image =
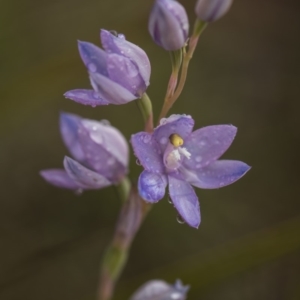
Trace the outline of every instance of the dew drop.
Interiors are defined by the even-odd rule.
[[[198,156],[195,158],[196,162],[201,162],[202,161],[202,157],[200,156]]]
[[[136,160],[136,164],[139,166],[141,166],[141,164],[139,160],[137,158]]]
[[[147,144],[151,139],[151,136],[149,135],[145,135],[143,138],[143,142]]]
[[[100,121],[100,123],[107,126],[111,125],[111,124],[108,120],[104,119]]]
[[[97,68],[95,64],[93,63],[89,63],[88,66],[89,71],[95,73],[97,70]]]
[[[77,197],[78,196],[82,195],[83,191],[84,190],[80,188],[76,190],[75,189],[74,193]]]
[[[115,36],[118,37],[118,32],[115,30],[109,30],[110,33]]]
[[[164,145],[168,142],[168,138],[164,137],[163,136],[160,140],[160,142],[163,146]]]
[[[185,222],[183,218],[178,214],[176,219],[179,224],[185,224]]]
[[[169,204],[173,204],[172,200],[170,196],[168,196],[168,202]]]
[[[117,36],[121,39],[125,40],[125,35],[123,34],[118,34]]]

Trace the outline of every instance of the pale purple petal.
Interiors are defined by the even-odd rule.
[[[204,127],[193,132],[185,141],[183,146],[191,153],[191,157],[189,159],[185,159],[184,162],[185,167],[193,170],[202,168],[203,167],[218,159],[230,146],[236,134],[237,130],[236,126],[228,125],[216,125],[214,126],[210,126]]]
[[[72,159],[68,157],[65,157],[64,162],[64,166],[66,171],[71,179],[72,179],[79,185],[86,189],[98,189],[111,185],[112,183],[102,175],[99,174],[85,167],[79,163]]]
[[[40,171],[40,175],[49,183],[55,186],[60,188],[64,188],[74,190],[81,188],[81,186],[77,184],[70,178],[65,170],[61,169],[46,169],[48,170],[44,170]]]
[[[87,42],[78,41],[78,47],[80,55],[85,65],[89,71],[89,72],[96,73],[96,72],[101,74],[105,76],[108,76],[107,69],[107,65],[106,61],[107,59],[107,55],[104,50],[91,43]]]
[[[139,70],[140,74],[143,79],[146,86],[148,86],[151,73],[151,66],[146,52],[136,45],[125,40],[125,38],[118,37],[112,34],[109,31],[101,29],[101,41],[104,48],[108,53],[114,53],[122,55],[128,58],[133,62],[134,62]]]
[[[138,97],[134,95],[128,90],[119,84],[104,76],[98,73],[90,73],[90,77],[92,84],[93,88],[99,93],[100,97],[106,100],[110,103],[112,104],[119,105],[127,103],[138,98]]]
[[[153,203],[157,202],[163,198],[165,194],[165,190],[167,185],[167,179],[166,175],[156,174],[158,173],[152,173],[148,171],[144,170],[140,175],[138,182],[138,188],[140,196],[146,201],[149,202]]]
[[[127,167],[129,162],[129,149],[127,141],[121,132],[116,128],[112,126],[105,120],[99,122],[94,120],[86,119],[82,119],[81,123],[88,132],[91,139],[96,143],[102,147],[120,162],[125,167]]]
[[[74,158],[80,161],[84,161],[85,159],[85,155],[80,145],[78,138],[78,129],[80,125],[81,118],[78,116],[74,114],[66,113],[61,113],[60,116],[60,130],[62,138],[67,148]]]
[[[192,116],[184,115],[172,115],[168,118],[165,118],[161,119],[160,124],[154,131],[153,136],[160,145],[161,149],[164,151],[168,144],[170,135],[172,134],[176,134],[180,135],[183,139],[184,140],[190,135],[193,129],[194,125],[194,120],[190,117]]]
[[[197,187],[205,189],[213,189],[222,187],[233,183],[239,179],[243,176],[249,171],[251,167],[244,163],[244,162],[232,160],[218,160],[213,162],[209,165],[199,170],[195,171],[197,177],[190,181],[191,184]]]
[[[144,132],[140,132],[131,136],[131,143],[133,147],[134,153],[143,167],[147,170],[151,172],[158,173],[164,173],[164,167],[162,153],[157,143],[153,138],[152,134]]]
[[[179,2],[171,0],[157,0],[150,15],[149,24],[148,28],[151,35],[155,42],[166,50],[178,50],[184,46],[188,36],[189,24],[187,14],[183,6]]]
[[[82,148],[85,153],[86,157],[86,165],[93,170],[101,174],[107,178],[111,181],[115,183],[119,182],[124,176],[127,172],[128,158],[128,150],[122,146],[122,149],[114,149],[116,144],[120,145],[121,143],[117,142],[110,145],[109,141],[106,140],[107,134],[104,137],[99,129],[100,125],[95,120],[95,126],[94,124],[95,131],[93,135],[91,129],[93,129],[89,127],[88,120],[82,123],[82,127],[79,133],[79,140],[81,144]],[[116,155],[117,152],[120,155]]]
[[[176,178],[172,176],[168,176],[169,184],[169,190],[171,199],[180,216],[181,216],[186,223],[192,227],[197,228],[199,227],[201,221],[200,212],[200,208],[198,198],[194,190],[190,184],[185,181]]]
[[[183,286],[180,280],[177,280],[175,284],[171,285],[161,280],[151,280],[142,285],[134,294],[129,300],[185,300],[187,292],[189,288],[188,286]]]
[[[93,90],[81,89],[77,89],[73,90],[70,90],[63,95],[67,98],[84,105],[89,105],[93,107],[107,105],[111,103],[109,102],[102,97],[101,98],[100,94]]]
[[[144,81],[140,75],[138,69],[134,63],[129,59],[123,56],[116,54],[109,54],[107,59],[109,78],[115,82],[119,84],[128,90],[137,97],[141,97],[144,92],[145,92],[146,88]]]

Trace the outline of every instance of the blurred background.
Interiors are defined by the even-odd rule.
[[[300,1],[263,0],[237,0],[226,17],[208,27],[202,37],[193,60],[185,89],[171,112],[191,114],[196,119],[196,128],[214,124],[233,124],[239,128],[238,135],[225,157],[244,161],[253,167],[245,177],[233,185],[219,190],[197,190],[201,205],[202,223],[198,231],[177,223],[175,211],[166,200],[156,204],[144,223],[133,244],[129,262],[118,285],[115,300],[127,299],[139,285],[149,279],[158,278],[173,282],[178,277],[191,286],[189,299],[215,300],[256,299],[300,300],[300,233],[299,150],[300,124],[299,119]],[[87,192],[77,197],[72,192],[52,187],[43,181],[38,173],[41,169],[61,167],[64,155],[68,154],[61,140],[58,125],[59,111],[74,112],[88,118],[107,119],[115,126],[120,128],[128,139],[144,126],[134,101],[126,106],[85,107],[63,98],[63,93],[69,89],[90,87],[87,74],[78,54],[76,40],[87,40],[100,45],[99,28],[113,29],[125,34],[128,39],[142,47],[149,55],[152,65],[151,85],[148,91],[158,116],[170,72],[169,55],[153,43],[147,31],[147,22],[152,0],[22,0],[0,0],[0,87],[1,91],[0,114],[0,300],[95,299],[101,255],[111,238],[120,205],[113,188]],[[192,24],[194,20],[193,8],[195,1],[180,1],[186,6]],[[142,170],[131,157],[131,175],[135,179]]]

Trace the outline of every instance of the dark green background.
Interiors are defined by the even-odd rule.
[[[140,284],[149,279],[160,278],[170,281],[180,278],[192,286],[189,299],[221,300],[250,299],[300,299],[300,271],[299,120],[299,53],[300,1],[264,0],[236,0],[229,14],[206,30],[197,49],[183,94],[171,112],[191,114],[196,119],[196,128],[207,125],[232,123],[239,128],[237,138],[224,157],[242,160],[254,167],[243,179],[231,186],[218,190],[198,190],[202,214],[202,223],[198,231],[177,223],[175,210],[165,201],[155,205],[134,242],[129,262],[120,281],[115,299],[126,299]],[[152,65],[151,85],[148,92],[153,102],[156,117],[161,106],[170,70],[168,54],[154,44],[147,31],[147,21],[152,1],[94,0],[0,0],[0,98],[0,296],[1,300],[95,299],[100,258],[112,234],[120,205],[113,188],[85,193],[79,197],[70,192],[49,186],[37,175],[40,169],[62,166],[62,159],[67,152],[61,140],[58,125],[58,117],[61,110],[76,113],[88,118],[107,119],[115,126],[120,128],[128,139],[143,127],[142,119],[134,102],[127,105],[92,108],[82,106],[64,98],[63,93],[69,89],[89,87],[88,77],[77,52],[76,39],[85,40],[99,44],[99,28],[114,29],[125,34],[129,40],[141,46],[149,55]],[[187,8],[192,24],[194,1],[182,1]],[[141,170],[131,158],[132,176],[136,178]]]

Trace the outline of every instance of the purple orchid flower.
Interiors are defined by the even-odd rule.
[[[149,85],[149,81],[151,72],[151,68],[149,60],[145,52],[139,46],[126,41],[124,34],[114,34],[105,30],[101,30],[101,39],[104,50],[88,42],[78,41],[79,52],[84,63],[88,70],[90,80],[93,90],[79,89],[69,91],[64,94],[65,97],[85,105],[98,106],[112,104],[119,105],[124,104],[141,97]]]
[[[150,34],[155,42],[157,44],[165,49],[165,50],[170,51],[178,50],[184,46],[188,37],[189,29],[189,23],[187,14],[184,7],[178,2],[173,0],[156,0],[150,15],[148,27]]]
[[[155,128],[154,133],[140,132],[131,136],[131,142],[136,156],[145,170],[141,173],[138,183],[139,193],[144,200],[151,203],[157,202],[164,197],[167,184],[169,184],[169,194],[173,204],[177,210],[181,218],[189,225],[197,229],[201,221],[199,204],[197,195],[191,185],[205,189],[213,189],[222,187],[230,184],[241,178],[250,168],[248,165],[240,161],[230,160],[217,160],[230,146],[236,134],[237,128],[231,125],[217,125],[205,127],[192,132],[194,125],[194,121],[191,116],[183,115],[173,115],[168,118],[161,119],[159,127]]]
[[[60,117],[60,129],[63,141],[74,158],[64,157],[64,169],[51,169],[40,171],[41,176],[48,182],[55,186],[73,190],[98,189],[117,183],[124,177],[128,170],[129,154],[128,145],[123,135],[115,128],[110,125],[105,121],[100,122],[88,119],[84,119],[74,114],[62,113]]]

